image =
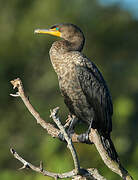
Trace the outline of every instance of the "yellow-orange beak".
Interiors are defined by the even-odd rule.
[[[39,34],[49,34],[55,36],[61,37],[61,33],[57,30],[56,29],[56,28],[52,29],[37,29],[33,32]]]

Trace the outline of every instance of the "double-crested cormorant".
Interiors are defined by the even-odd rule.
[[[85,39],[82,31],[75,25],[67,23],[63,24],[58,24],[53,26],[49,29],[36,29],[34,33],[49,34],[63,38],[62,40],[54,42],[50,50],[50,58],[55,71],[57,73],[61,92],[64,97],[65,104],[66,104],[72,116],[75,117],[70,124],[69,130],[72,131],[75,125],[78,121],[86,122],[89,126],[89,130],[92,126],[92,128],[97,129],[101,137],[103,145],[111,159],[118,162],[118,156],[116,152],[113,144],[110,137],[110,133],[112,130],[112,117],[113,111],[112,100],[108,88],[104,79],[102,75],[94,63],[87,58],[86,56],[81,53],[84,45]],[[84,141],[88,140],[88,130],[87,133],[83,134],[79,136],[79,140]]]

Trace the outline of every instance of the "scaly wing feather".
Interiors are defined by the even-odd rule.
[[[113,112],[112,102],[110,94],[108,89],[106,83],[101,74],[97,68],[92,62],[87,59],[86,58],[85,65],[81,66],[80,65],[76,65],[76,73],[81,87],[83,92],[85,95],[89,104],[93,107],[95,114],[96,118],[95,122],[96,120],[97,127],[98,127],[103,131],[104,129],[104,133],[110,133],[112,129],[112,121],[111,119]]]

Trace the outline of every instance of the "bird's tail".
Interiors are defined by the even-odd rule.
[[[104,149],[105,149],[109,156],[112,160],[117,162],[118,164],[120,162],[119,159],[118,155],[116,151],[113,143],[110,137],[110,134],[106,135],[104,135],[100,133],[101,141],[103,145]]]

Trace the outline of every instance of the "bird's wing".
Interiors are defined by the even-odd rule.
[[[100,126],[101,130],[103,130],[107,132],[107,133],[111,131],[112,129],[112,122],[111,118],[113,113],[113,109],[111,97],[108,89],[106,83],[101,74],[97,68],[92,62],[87,59],[83,65],[76,65],[76,73],[81,87],[83,92],[85,95],[89,104],[93,107],[97,121],[98,126]]]

